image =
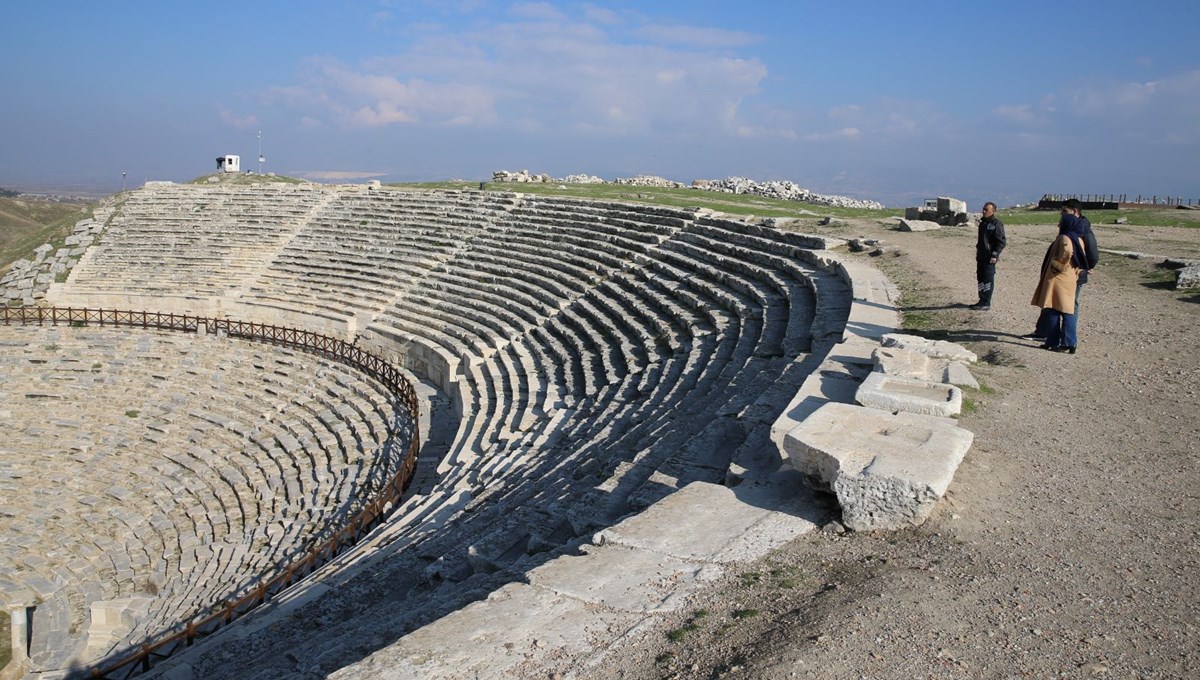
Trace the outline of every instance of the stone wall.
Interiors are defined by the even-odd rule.
[[[44,298],[51,285],[58,279],[62,279],[77,263],[87,249],[98,237],[112,213],[112,208],[102,208],[95,211],[93,217],[83,219],[76,223],[71,235],[67,236],[62,247],[56,248],[50,243],[43,244],[34,250],[34,260],[18,259],[0,280],[0,304],[15,304],[32,305]]]

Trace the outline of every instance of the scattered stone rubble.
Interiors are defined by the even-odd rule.
[[[1152,259],[1163,259],[1159,266],[1174,270],[1176,277],[1175,290],[1190,290],[1200,288],[1200,260],[1174,257],[1130,251],[1115,250],[1102,248],[1101,252],[1137,260]]]
[[[658,176],[646,175],[640,175],[630,178],[618,178],[613,180],[614,184],[630,186],[647,187],[674,188],[686,188],[685,184],[666,179]]]
[[[969,223],[969,218],[965,201],[948,197],[938,197],[934,199],[926,199],[924,206],[906,208],[904,220],[901,224],[901,231],[923,231],[928,229],[922,228],[905,228],[905,222],[922,221],[933,222],[935,226],[948,226],[963,225]]]
[[[518,172],[514,172],[503,170],[498,170],[493,172],[492,182],[499,182],[524,183],[549,183],[567,180],[556,180],[548,174],[541,174],[533,175],[527,170],[522,170]]]
[[[742,177],[730,177],[722,180],[697,180],[692,183],[693,188],[726,193],[746,194],[839,207],[883,209],[884,205],[876,201],[855,199],[845,196],[817,194],[790,181],[777,181],[758,182]]]
[[[1166,258],[1162,264],[1164,266],[1175,270],[1176,275],[1175,290],[1183,290],[1200,289],[1200,260],[1173,258]]]
[[[0,304],[13,304],[32,305],[44,298],[51,284],[71,270],[78,263],[79,258],[98,237],[113,209],[101,208],[95,211],[93,216],[77,222],[71,235],[67,236],[62,247],[56,249],[51,243],[45,243],[34,250],[34,260],[23,259],[17,260],[0,280]]]
[[[868,347],[874,368],[857,386],[853,396],[858,405],[832,400],[820,406],[785,435],[784,446],[794,467],[834,492],[842,509],[844,526],[854,530],[896,529],[922,524],[945,492],[973,439],[972,433],[959,427],[952,417],[961,413],[962,393],[958,385],[978,385],[965,366],[978,358],[960,345],[889,332],[874,342],[848,343],[842,359],[848,365],[860,364]]]
[[[818,194],[789,181],[776,181],[758,182],[747,178],[734,176],[723,179],[699,179],[692,182],[691,188],[700,190],[739,194],[746,194],[838,207],[881,209],[886,207],[878,201],[856,199],[844,196]],[[492,182],[532,183],[593,184],[609,182],[593,175],[575,174],[556,179],[547,174],[531,174],[527,169],[516,172],[502,170],[493,171]],[[640,175],[630,178],[619,178],[612,180],[612,184],[646,187],[687,188],[687,184],[652,175]],[[959,202],[965,212],[965,203]]]

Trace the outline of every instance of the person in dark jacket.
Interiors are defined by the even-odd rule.
[[[989,311],[994,290],[996,266],[1001,253],[1006,244],[1006,237],[1003,223],[995,217],[996,205],[989,201],[984,205],[981,219],[978,226],[978,234],[976,254],[978,291],[979,300],[969,308],[979,311]]]
[[[1063,204],[1061,209],[1060,228],[1063,220],[1074,218],[1078,220],[1082,227],[1083,233],[1082,239],[1085,250],[1086,267],[1079,274],[1075,296],[1075,305],[1076,327],[1078,326],[1081,292],[1094,268],[1099,264],[1099,251],[1097,241],[1089,220],[1082,213],[1082,203],[1077,199],[1067,199]],[[1043,310],[1036,323],[1034,332],[1023,336],[1023,338],[1044,341],[1049,333],[1047,314]],[[1051,252],[1049,247],[1043,261],[1044,270]]]

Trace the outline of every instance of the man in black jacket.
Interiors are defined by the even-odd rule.
[[[977,264],[978,302],[969,307],[978,311],[989,311],[994,288],[996,264],[1006,243],[1006,237],[1003,223],[995,217],[996,205],[989,201],[984,205],[981,219],[978,226],[978,233],[976,257]]]
[[[1080,301],[1082,288],[1088,281],[1089,275],[1099,262],[1099,251],[1097,241],[1089,220],[1081,214],[1082,204],[1078,199],[1071,198],[1064,201],[1061,210],[1062,215],[1073,215],[1079,219],[1083,226],[1083,240],[1085,252],[1084,257],[1087,267],[1080,272],[1075,293],[1075,304],[1076,324],[1080,310]],[[1038,317],[1034,332],[1020,337],[1035,340],[1045,340],[1048,332],[1045,310]],[[1046,260],[1049,256],[1049,248],[1043,260],[1043,270],[1046,265]]]

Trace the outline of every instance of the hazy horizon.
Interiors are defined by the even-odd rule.
[[[1014,2],[998,8],[948,2],[864,3],[856,5],[690,2],[401,2],[348,0],[340,3],[211,3],[203,6],[22,3],[9,9],[0,51],[10,66],[0,77],[10,97],[0,116],[6,139],[0,187],[90,188],[100,195],[149,180],[186,181],[213,171],[217,154],[238,153],[245,169],[257,170],[260,136],[264,171],[313,179],[405,181],[487,180],[495,169],[594,174],[609,179],[650,173],[683,182],[732,176],[788,180],[820,193],[848,195],[902,207],[936,194],[1009,205],[1034,201],[1044,193],[1119,193],[1200,198],[1200,59],[1191,29],[1200,11],[1185,1],[1157,3],[1151,21],[1125,3],[1067,1],[1047,13],[1044,3]]]

